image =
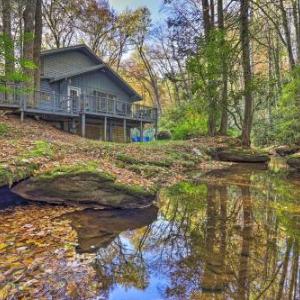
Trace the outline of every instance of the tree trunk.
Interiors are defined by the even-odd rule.
[[[24,26],[23,47],[23,59],[27,62],[33,62],[33,58],[34,38],[34,34],[35,30],[34,25],[35,20],[36,2],[38,0],[27,0],[25,9],[23,13]],[[34,71],[32,67],[24,66],[24,71],[27,77],[27,87],[29,88],[33,88],[34,78]]]
[[[35,65],[34,76],[34,86],[35,90],[40,90],[40,57],[42,38],[42,26],[43,28],[42,19],[42,0],[36,0],[35,23],[35,33],[34,37],[33,54],[33,61]]]
[[[228,114],[227,109],[228,103],[228,68],[226,59],[227,59],[223,53],[222,58],[223,63],[222,68],[223,69],[222,80],[223,87],[222,91],[221,108],[221,118],[220,129],[219,131],[221,135],[227,135],[228,123]],[[223,0],[218,0],[218,27],[221,32],[222,36],[222,45],[224,45],[225,44],[224,19],[223,4]]]
[[[3,35],[5,39],[5,73],[6,79],[15,71],[14,58],[14,44],[12,36],[11,27],[11,0],[2,0],[2,6],[3,28]]]
[[[286,10],[284,6],[283,0],[280,0],[279,3],[282,16],[282,23],[284,31],[286,41],[286,45],[288,53],[290,67],[291,71],[295,66],[295,61],[293,53],[292,45],[291,34],[289,26],[287,14]]]
[[[213,23],[214,17],[214,2],[210,0],[210,5],[208,1],[209,0],[202,0],[203,20],[204,30],[206,43],[208,44],[210,43],[211,35],[212,30],[214,25]],[[217,110],[215,97],[212,94],[209,98],[208,119],[208,132],[209,136],[215,136],[216,134],[216,120],[217,122],[216,114]],[[214,89],[212,81],[208,81],[208,90],[210,90]]]
[[[206,40],[207,39],[209,38],[209,34],[211,29],[210,14],[210,9],[209,5],[208,0],[202,0],[203,17],[204,31]]]
[[[295,30],[296,36],[297,54],[297,64],[300,64],[300,1],[298,0],[294,0],[293,3],[293,18]]]
[[[211,27],[213,27],[215,22],[215,11],[214,0],[210,0],[210,21]]]
[[[216,109],[217,109],[215,105],[214,104],[210,104],[210,106],[208,118],[208,135],[212,137],[216,135]]]
[[[242,50],[242,62],[244,85],[244,96],[245,100],[244,109],[244,116],[242,132],[242,145],[250,148],[251,140],[251,133],[253,114],[252,110],[253,108],[252,83],[252,76],[250,54],[250,46],[249,23],[249,0],[241,0],[240,23],[240,35]]]

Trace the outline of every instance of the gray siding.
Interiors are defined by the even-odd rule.
[[[100,71],[93,72],[84,74],[71,78],[71,83],[70,85],[81,88],[83,94],[92,95],[93,90],[97,90],[109,93],[116,95],[119,100],[126,101],[130,101],[131,103],[130,97],[119,85],[104,72]]]
[[[40,90],[43,91],[48,92],[52,92],[56,94],[60,94],[61,92],[60,90],[61,84],[60,82],[50,83],[49,80],[45,79],[42,79],[41,81],[41,85]],[[65,93],[64,93],[62,94],[67,94]]]
[[[52,91],[53,89],[54,88],[50,85],[49,80],[45,79],[41,79],[41,80],[40,84],[41,82],[40,89],[42,91]]]
[[[95,65],[95,63],[92,59],[82,52],[77,50],[72,51],[64,52],[48,55],[42,57],[43,60],[44,76],[50,77],[54,77],[71,72],[75,72],[81,70],[79,69],[90,67]]]
[[[94,90],[100,91],[114,95],[121,101],[125,101],[134,102],[131,98],[134,94],[134,92],[117,78],[108,70],[103,69],[86,73],[51,83],[46,78],[55,78],[59,76],[66,76],[69,74],[75,73],[94,66],[99,65],[99,61],[82,50],[75,49],[70,51],[47,54],[42,56],[43,76],[45,77],[41,82],[41,89],[47,91],[53,91],[57,94],[67,95],[68,91],[68,86],[80,87],[82,94],[89,95],[93,95]]]

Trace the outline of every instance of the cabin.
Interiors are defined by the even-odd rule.
[[[130,140],[130,130],[137,127],[141,133],[141,140],[143,140],[143,130],[145,123],[157,128],[157,108],[144,106],[138,103],[143,99],[135,90],[86,46],[85,44],[43,51],[41,55],[41,62],[40,71],[41,75],[40,90],[34,91],[34,95],[17,92],[18,89],[14,87],[9,95],[0,94],[0,108],[5,109],[9,108],[19,110],[22,119],[26,116],[33,115],[53,123],[57,127],[70,132],[80,134],[85,137],[99,140],[121,142]]]

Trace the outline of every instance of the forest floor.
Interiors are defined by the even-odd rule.
[[[185,179],[185,171],[195,169],[204,171],[228,165],[227,163],[212,161],[207,154],[209,149],[227,147],[231,145],[235,145],[237,141],[231,138],[222,137],[210,138],[204,137],[186,141],[160,141],[149,143],[141,143],[119,144],[90,140],[58,130],[46,122],[27,118],[22,124],[17,116],[11,115],[1,115],[0,120],[0,186],[9,185],[28,177],[36,175],[66,166],[84,166],[91,163],[96,164],[100,170],[114,175],[120,183],[142,186],[148,188],[172,184]]]

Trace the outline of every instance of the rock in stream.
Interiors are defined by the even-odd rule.
[[[227,149],[225,150],[221,149],[223,150],[218,151],[214,154],[214,158],[221,161],[233,162],[244,163],[267,163],[270,159],[268,155],[269,154],[257,152],[250,149]]]
[[[46,202],[56,204],[67,204],[72,205],[79,204],[87,207],[106,208],[104,207],[117,208],[143,208],[151,205],[156,197],[156,193],[148,191],[140,187],[123,185],[115,182],[115,178],[105,173],[97,172],[87,172],[63,173],[53,176],[43,176],[33,177],[18,184],[12,188],[12,191],[22,197],[29,200]]]

